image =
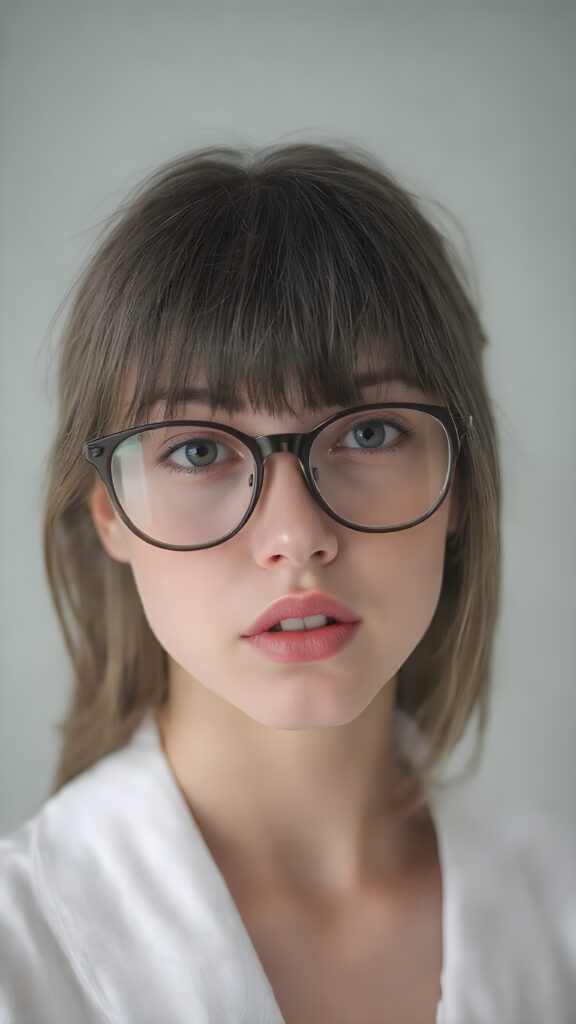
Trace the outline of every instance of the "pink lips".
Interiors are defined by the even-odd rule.
[[[274,661],[285,662],[303,662],[319,660],[333,656],[347,646],[357,633],[360,623],[358,617],[340,601],[320,592],[298,596],[286,596],[273,603],[254,621],[243,636],[259,653]],[[268,632],[272,627],[284,619],[309,617],[322,614],[327,618],[336,619],[335,623],[309,631]]]

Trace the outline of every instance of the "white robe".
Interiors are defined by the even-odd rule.
[[[190,813],[163,752],[155,716],[149,712],[127,747],[105,758],[63,788],[21,829],[0,841],[0,1024],[282,1024],[282,1014],[232,897]],[[437,1024],[574,1024],[576,1020],[576,849],[570,829],[556,828],[539,814],[489,814],[467,805],[467,798],[457,789],[431,799],[431,809],[438,837],[443,886],[443,942],[442,999],[437,1011]]]

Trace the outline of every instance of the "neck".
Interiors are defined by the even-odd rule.
[[[393,727],[395,680],[387,684],[364,713],[347,725],[320,729],[278,730],[256,722],[173,666],[168,700],[159,715],[160,732],[166,755],[182,792],[216,860],[226,876],[233,874],[245,885],[268,882],[303,892],[321,889],[344,892],[362,883],[393,876],[406,867],[414,848],[414,832],[392,809],[391,797],[406,770],[397,757]]]

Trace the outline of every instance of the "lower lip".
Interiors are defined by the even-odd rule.
[[[360,622],[353,623],[338,623],[308,631],[283,631],[265,632],[244,638],[261,654],[272,661],[286,663],[295,663],[310,662],[328,658],[337,654],[350,644],[359,629]]]

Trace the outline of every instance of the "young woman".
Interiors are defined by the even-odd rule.
[[[1,843],[0,1020],[25,1024],[227,1024],[520,1024],[573,1021],[576,1013],[574,871],[567,845],[522,815],[489,815],[438,783],[438,769],[474,714],[481,734],[486,719],[492,635],[497,611],[499,484],[493,424],[482,371],[483,332],[442,240],[411,198],[365,154],[315,145],[294,145],[253,154],[225,149],[195,152],[159,170],[118,213],[79,283],[63,338],[60,368],[60,425],[50,462],[45,534],[48,575],[74,667],[75,684],[53,796],[35,818]]]

